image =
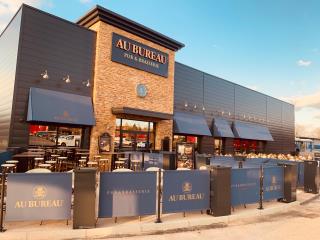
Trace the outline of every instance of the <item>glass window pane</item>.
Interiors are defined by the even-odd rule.
[[[61,127],[60,127],[58,129],[58,144],[59,146],[70,147],[78,147],[81,145],[81,141],[82,129],[80,128]]]
[[[29,125],[29,145],[46,146],[53,146],[55,145],[56,137],[56,127],[51,126],[39,125]]]
[[[122,130],[126,130],[141,131],[148,131],[148,122],[132,120],[124,119],[122,121]]]
[[[116,119],[116,130],[120,130],[121,123],[121,119]]]

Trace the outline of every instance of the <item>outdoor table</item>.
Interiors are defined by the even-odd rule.
[[[87,163],[88,167],[97,167],[98,166],[98,162],[94,161],[90,161],[88,162]]]
[[[116,169],[123,168],[124,168],[124,161],[118,160],[120,161],[115,161],[115,167]]]
[[[17,172],[25,172],[28,170],[33,168],[34,166],[34,161],[33,163],[34,158],[41,157],[44,155],[35,152],[33,153],[29,152],[25,152],[23,153],[17,154],[12,157],[14,160],[18,160],[19,162],[17,165]]]
[[[15,165],[14,168],[14,172],[18,171],[17,170],[17,164],[20,162],[16,160],[8,160],[7,159],[6,164],[14,164]]]
[[[82,159],[80,159],[79,161],[79,165],[80,169],[81,167],[85,167],[86,165],[86,160]]]
[[[57,170],[59,173],[62,169],[64,164],[66,170],[67,168],[67,159],[69,158],[65,157],[57,157]]]
[[[52,165],[47,163],[43,163],[45,164],[39,164],[39,168],[44,168],[50,170],[51,170]]]
[[[37,158],[34,158],[34,167],[36,168],[40,165],[38,164],[44,163],[44,158],[40,157],[42,158],[35,157]]]
[[[2,164],[1,167],[4,168],[7,173],[11,171],[14,171],[14,169],[16,165],[14,164],[4,163],[6,164]]]

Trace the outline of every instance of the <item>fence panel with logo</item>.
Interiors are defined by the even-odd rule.
[[[7,196],[6,207],[6,220],[11,221],[42,220],[49,220],[70,219],[71,213],[72,182],[72,173],[38,173],[32,174],[24,173],[8,174]]]
[[[284,197],[284,172],[283,167],[266,167],[268,168],[264,168],[264,176],[263,181],[264,191],[263,200],[279,199]]]
[[[108,217],[133,216],[151,215],[155,214],[156,208],[156,190],[157,174],[154,172],[104,172],[100,174],[99,208],[98,216],[101,218]]]
[[[162,212],[167,213],[182,212],[209,209],[210,189],[210,176],[209,171],[200,170],[180,171],[171,170],[163,172],[163,181]]]
[[[234,206],[242,204],[246,204],[258,202],[259,201],[260,183],[260,169],[258,168],[244,168],[240,169],[232,169],[231,174],[231,205]]]

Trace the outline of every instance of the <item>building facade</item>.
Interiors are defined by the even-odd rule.
[[[179,42],[99,6],[96,7],[75,23],[67,21],[26,5],[22,6],[0,37],[0,149],[33,145],[45,145],[79,146],[90,149],[90,154],[95,154],[102,150],[108,151],[173,150],[177,142],[191,142],[196,144],[198,152],[207,153],[233,153],[237,151],[247,151],[282,153],[294,152],[294,106],[290,104],[189,67],[183,64],[175,62],[175,53],[185,46]]]

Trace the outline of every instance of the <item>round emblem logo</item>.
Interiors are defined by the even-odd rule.
[[[191,192],[192,190],[192,184],[189,182],[184,182],[182,186],[182,191],[185,192]]]
[[[36,199],[41,199],[45,198],[47,194],[47,190],[44,186],[40,185],[36,186],[33,189],[33,197]]]
[[[147,94],[147,87],[143,84],[138,84],[136,88],[137,95],[140,97],[145,97]]]

